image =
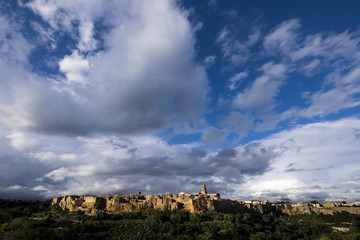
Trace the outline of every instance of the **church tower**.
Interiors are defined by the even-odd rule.
[[[201,190],[201,194],[207,194],[207,192],[206,185],[202,185]]]

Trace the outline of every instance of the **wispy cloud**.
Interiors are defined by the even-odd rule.
[[[272,31],[264,37],[263,45],[267,53],[273,55],[278,53],[276,52],[279,52],[285,55],[288,55],[292,50],[295,45],[296,47],[296,41],[297,35],[296,31],[299,27],[300,29],[301,24],[299,19],[291,19],[280,24]]]
[[[243,66],[249,59],[251,55],[251,49],[253,45],[257,43],[260,39],[261,35],[260,31],[257,29],[253,29],[251,33],[246,40],[242,40],[238,39],[236,34],[233,30],[234,26],[227,26],[222,29],[218,34],[215,43],[221,47],[222,55],[223,59],[229,61],[231,65],[238,66]]]
[[[238,194],[255,196],[259,198],[267,197],[276,201],[284,199],[290,199],[294,201],[308,201],[313,200],[315,195],[324,195],[319,200],[334,201],[338,201],[345,198],[354,199],[359,199],[358,194],[348,194],[353,187],[345,184],[346,182],[356,178],[359,173],[359,168],[357,167],[358,141],[352,129],[358,129],[360,121],[352,118],[331,122],[315,123],[302,126],[273,135],[266,139],[260,141],[262,145],[268,147],[272,146],[279,154],[271,161],[271,170],[260,176],[252,176],[246,177],[247,184],[244,185],[246,189],[239,189]],[[293,169],[306,169],[306,171],[289,171],[289,166]]]
[[[283,85],[287,70],[285,65],[281,64],[274,64],[273,61],[265,64],[261,67],[261,71],[263,71],[263,75],[257,78],[248,86],[241,92],[237,94],[233,102],[233,107],[237,109],[242,110],[248,111],[253,113],[259,118],[263,120],[263,124],[259,128],[265,129],[274,127],[274,123],[276,126],[276,121],[273,116],[274,114],[273,110],[276,104],[274,100],[278,93],[280,88],[282,84]]]
[[[323,117],[347,109],[359,106],[358,64],[360,60],[359,35],[357,31],[346,31],[341,33],[327,32],[321,32],[307,35],[301,32],[302,25],[300,19],[296,18],[282,22],[265,34],[259,34],[253,42],[262,42],[262,49],[255,57],[266,59],[272,59],[272,61],[263,63],[261,67],[249,69],[245,72],[235,73],[229,80],[229,86],[231,90],[235,89],[237,83],[246,76],[248,85],[237,93],[233,101],[233,107],[242,111],[251,111],[255,116],[254,121],[264,122],[258,125],[257,131],[261,131],[275,128],[282,120],[289,119]],[[275,110],[278,103],[275,99],[282,95],[281,88],[294,81],[288,77],[294,74],[301,75],[308,77],[318,76],[323,83],[320,90],[311,92],[294,92],[300,96],[305,97],[305,105],[298,106],[294,105],[289,109],[282,112]],[[218,33],[217,42],[222,42],[222,48],[225,58],[236,53],[237,40],[236,35],[225,28]],[[261,76],[254,78],[254,72],[259,71],[264,72]],[[243,57],[253,56],[250,51],[244,51]],[[274,116],[280,114],[279,118]]]
[[[244,79],[249,76],[247,71],[243,71],[243,72],[236,73],[236,74],[229,78],[228,83],[228,88],[231,90],[235,90],[242,81]]]

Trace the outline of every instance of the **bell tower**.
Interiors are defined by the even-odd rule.
[[[206,185],[202,185],[201,188],[201,192],[199,193],[203,194],[207,194],[207,192]]]

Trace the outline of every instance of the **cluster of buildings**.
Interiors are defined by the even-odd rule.
[[[82,196],[66,196],[58,198],[54,198],[51,205],[56,205],[63,209],[71,212],[78,211],[82,211],[88,214],[93,214],[105,211],[109,213],[138,211],[146,209],[166,210],[183,209],[192,212],[216,211],[216,202],[221,200],[219,193],[207,193],[206,187],[204,184],[200,193],[196,194],[190,194],[186,193],[174,194],[148,195],[142,195],[140,191],[136,194],[101,195],[95,196],[88,195]]]
[[[314,213],[331,214],[343,211],[356,214],[360,214],[360,202],[344,203],[335,203],[331,202],[327,203],[298,203],[294,204],[287,202],[275,203],[271,203],[267,200],[263,201],[251,200],[239,200],[221,199],[219,193],[208,193],[205,185],[202,185],[200,193],[195,194],[183,193],[177,194],[143,195],[139,192],[135,194],[101,195],[97,196],[66,196],[53,199],[52,204],[70,212],[81,211],[87,214],[93,214],[101,212],[113,213],[138,211],[147,209],[166,210],[182,209],[191,212],[203,212],[210,211],[234,213],[241,212],[275,213],[292,215],[299,214],[309,214]]]

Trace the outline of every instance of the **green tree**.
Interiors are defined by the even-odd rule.
[[[356,233],[360,233],[360,216],[357,216],[353,218],[351,222],[352,223],[351,225],[351,229],[350,227],[351,232]]]
[[[268,234],[267,234],[263,232],[258,232],[254,234],[251,234],[249,239],[252,240],[266,240],[270,239]]]
[[[198,213],[191,213],[189,217],[191,222],[194,223],[199,223],[200,221],[200,217]]]

